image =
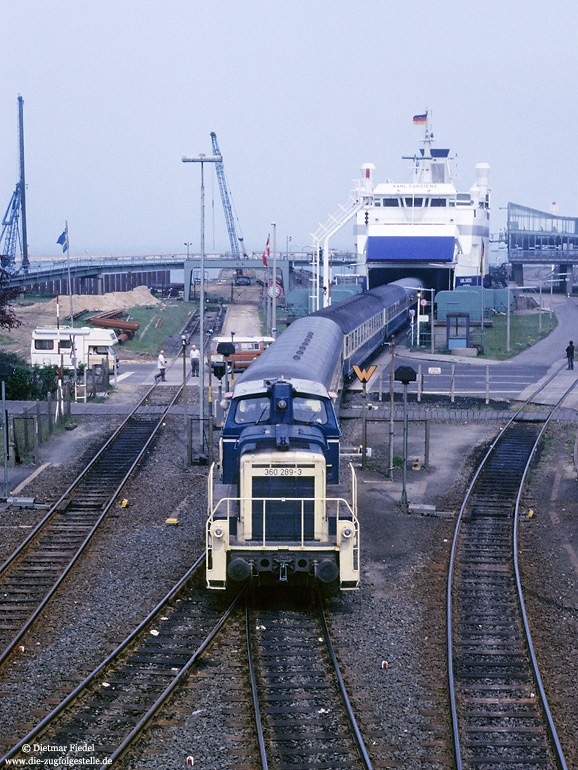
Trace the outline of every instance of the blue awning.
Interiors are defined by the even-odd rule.
[[[367,240],[367,262],[408,261],[445,262],[454,260],[455,238],[450,236],[369,236]]]

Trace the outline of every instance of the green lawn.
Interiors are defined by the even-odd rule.
[[[165,338],[179,333],[190,317],[198,309],[198,303],[186,303],[167,300],[157,305],[137,307],[129,310],[131,321],[139,322],[139,328],[132,339],[123,344],[123,348],[136,352],[148,353],[152,355],[156,355]]]
[[[539,313],[510,315],[510,351],[506,351],[507,343],[507,319],[505,315],[493,316],[493,326],[484,328],[484,350],[483,357],[488,358],[503,360],[513,356],[544,338],[557,326],[555,314],[550,319],[548,313],[542,312],[542,330],[539,334]],[[564,356],[564,351],[560,351],[560,355]]]

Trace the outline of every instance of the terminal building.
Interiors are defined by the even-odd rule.
[[[513,280],[520,285],[524,285],[524,266],[551,265],[554,288],[568,294],[572,291],[573,266],[578,263],[578,218],[558,215],[556,211],[546,212],[509,202],[507,212],[507,229],[506,233],[508,260],[511,265]]]

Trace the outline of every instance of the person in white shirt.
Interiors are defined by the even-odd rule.
[[[158,374],[154,377],[158,382],[159,378],[163,383],[165,380],[166,364],[166,360],[164,356],[164,350],[160,350],[160,352],[157,361]]]
[[[193,344],[190,351],[191,373],[193,377],[198,377],[199,375],[200,350],[198,350],[196,346]]]

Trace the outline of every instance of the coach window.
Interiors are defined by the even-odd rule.
[[[261,422],[265,422],[269,419],[270,413],[270,403],[268,397],[257,397],[244,399],[237,402],[234,420],[236,424],[256,424]]]
[[[321,400],[314,398],[308,398],[297,396],[293,399],[293,418],[295,422],[327,424],[327,413],[325,405]]]

